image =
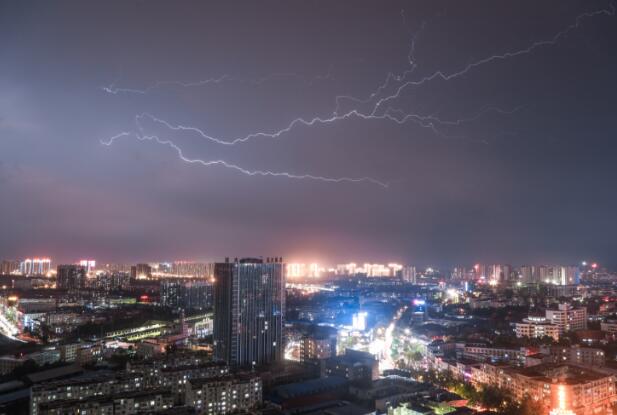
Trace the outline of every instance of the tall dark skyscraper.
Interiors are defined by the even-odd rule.
[[[265,261],[261,259],[247,258],[231,262],[219,263],[215,265],[214,299],[215,305],[214,336],[216,357],[238,367],[257,366],[274,363],[282,360],[284,348],[282,334],[285,303],[285,276],[282,258],[267,258]]]
[[[73,290],[77,290],[85,288],[86,278],[86,268],[82,266],[76,265],[59,265],[57,268],[57,288],[62,289]]]

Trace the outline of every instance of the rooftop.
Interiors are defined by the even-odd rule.
[[[336,376],[324,377],[326,378],[315,379],[303,382],[288,384],[280,386],[274,389],[274,394],[281,398],[286,399],[320,393],[331,389],[335,389],[347,385],[347,381],[345,378]]]
[[[252,380],[256,380],[260,379],[257,375],[250,373],[237,373],[233,374],[213,377],[190,379],[189,381],[192,387],[199,387],[205,384],[217,382],[225,382],[230,381],[235,383],[242,382],[247,382]]]
[[[573,365],[563,364],[555,364],[547,363],[525,368],[511,368],[522,375],[549,383],[553,383],[558,382],[572,385],[575,384],[593,382],[608,377],[608,375],[586,368]]]

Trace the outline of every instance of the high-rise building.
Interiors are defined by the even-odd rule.
[[[184,310],[197,309],[206,309],[212,307],[212,284],[209,280],[201,279],[192,279],[171,278],[161,280],[160,287],[160,292],[161,304],[168,307],[186,309]]]
[[[152,275],[152,269],[150,265],[148,264],[138,264],[136,265],[131,267],[131,278],[134,279],[147,279],[151,277]]]
[[[505,282],[511,282],[515,281],[516,276],[513,271],[513,267],[509,264],[503,264],[501,270],[502,268],[502,277],[503,277],[502,281]]]
[[[559,281],[559,285],[578,285],[580,282],[580,271],[578,267],[574,266],[561,266],[560,269]]]
[[[99,268],[102,270],[112,273],[117,272],[130,273],[131,269],[131,266],[126,264],[110,263],[106,264],[104,264]]]
[[[208,264],[204,263],[195,262],[179,261],[175,261],[170,266],[170,273],[179,276],[198,278],[204,278],[209,277],[208,272]]]
[[[17,272],[19,272],[20,266],[20,265],[19,261],[5,260],[4,259],[0,265],[0,275],[6,275],[13,274]]]
[[[291,279],[296,278],[319,278],[325,273],[329,271],[324,267],[317,263],[286,263],[286,274],[287,278]]]
[[[96,262],[95,260],[91,260],[85,259],[79,261],[79,265],[84,267],[86,268],[86,272],[89,273],[95,270],[96,268]]]
[[[537,282],[535,279],[535,267],[531,265],[521,265],[519,274],[521,282],[525,283],[526,284],[531,284]]]
[[[406,266],[401,269],[402,280],[404,281],[412,284],[416,284],[417,282],[417,277],[416,268],[413,266]]]
[[[547,277],[549,272],[548,267],[545,265],[540,265],[534,268],[534,280],[535,282],[544,283],[547,281]]]
[[[545,284],[560,285],[578,285],[580,282],[580,269],[575,266],[559,266],[561,265],[551,266],[542,265],[534,267],[533,278],[534,282]]]
[[[284,348],[282,335],[285,304],[285,268],[281,258],[267,258],[267,260],[248,258],[215,264],[214,301],[215,318],[214,323],[214,334],[215,356],[233,366],[239,367],[258,366],[282,361]]]
[[[491,271],[490,282],[494,284],[498,284],[502,283],[504,278],[503,273],[502,266],[500,265],[493,265],[491,266],[490,267]]]
[[[20,273],[27,276],[40,275],[46,275],[51,269],[51,259],[47,258],[28,258],[20,263]]]
[[[475,264],[473,268],[474,273],[474,277],[476,281],[485,280],[488,278],[486,265],[482,264]]]
[[[403,266],[400,264],[395,263],[383,264],[379,264],[365,263],[361,265],[354,263],[350,263],[346,264],[338,264],[335,269],[335,273],[338,275],[346,275],[350,276],[357,275],[361,275],[369,277],[393,277],[400,276]]]
[[[94,280],[94,287],[98,290],[108,292],[122,290],[130,288],[130,275],[125,272],[98,272]]]
[[[57,280],[57,288],[61,289],[72,290],[77,290],[85,288],[86,282],[86,268],[82,266],[76,265],[58,265],[56,278]]]
[[[490,282],[496,285],[505,283],[511,280],[512,268],[509,264],[496,264],[488,267],[489,277]]]
[[[465,267],[454,267],[451,273],[451,279],[455,281],[459,281],[466,280],[468,276],[468,275],[467,271]]]

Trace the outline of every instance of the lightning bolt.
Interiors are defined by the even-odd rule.
[[[317,125],[326,125],[347,119],[356,118],[367,120],[388,120],[401,125],[411,121],[425,128],[435,129],[435,122],[444,122],[433,116],[425,116],[414,114],[404,114],[399,117],[393,115],[387,112],[381,115],[367,115],[356,110],[352,110],[342,115],[335,115],[328,117],[316,117],[309,119],[298,118],[291,121],[285,128],[272,132],[263,132],[251,133],[245,136],[227,140],[212,136],[197,127],[181,125],[176,125],[148,113],[143,113],[135,117],[137,124],[141,126],[141,119],[147,118],[154,122],[161,124],[173,131],[186,131],[195,133],[205,139],[214,143],[222,145],[231,146],[249,141],[255,138],[261,137],[274,139],[279,138],[291,131],[300,125],[311,127]]]
[[[554,46],[564,37],[572,31],[579,28],[583,19],[590,18],[601,15],[611,16],[615,16],[615,7],[611,1],[608,9],[603,9],[579,14],[573,23],[557,33],[551,38],[534,42],[525,48],[517,50],[505,52],[500,54],[492,55],[467,65],[460,70],[448,74],[440,70],[433,73],[418,80],[408,81],[402,83],[392,95],[379,99],[374,106],[372,114],[375,114],[381,105],[399,97],[403,90],[411,86],[419,86],[436,79],[447,81],[461,77],[476,68],[496,61],[506,60],[520,56],[529,54],[539,48],[547,46]]]
[[[337,115],[340,110],[340,101],[345,100],[354,102],[358,104],[369,104],[374,98],[378,96],[389,87],[391,82],[400,82],[413,73],[417,67],[415,56],[415,49],[417,40],[426,27],[426,22],[423,21],[418,31],[413,34],[409,51],[407,55],[407,60],[409,69],[398,75],[391,72],[388,73],[383,83],[378,86],[368,97],[363,99],[348,95],[339,95],[335,97],[335,101],[336,105],[333,114]],[[404,11],[402,11],[403,15],[404,17]]]
[[[198,87],[210,84],[219,84],[227,80],[233,79],[228,75],[222,75],[222,76],[194,82],[166,81],[158,81],[152,85],[149,86],[144,89],[120,88],[116,87],[114,82],[108,86],[101,87],[102,90],[111,94],[129,93],[145,95],[146,94],[153,90],[167,86],[175,86],[187,88],[188,87]]]
[[[100,143],[106,146],[110,146],[117,140],[124,137],[130,136],[133,134],[129,132],[121,132],[111,137],[107,140],[101,140]]]
[[[431,115],[423,116],[423,120],[428,121],[432,121],[442,126],[459,126],[466,123],[470,123],[476,121],[489,113],[497,113],[503,115],[511,115],[517,112],[523,108],[523,106],[516,107],[511,110],[504,110],[494,106],[490,106],[483,109],[474,115],[466,118],[461,118],[454,120],[445,120],[440,118],[435,115]],[[401,109],[389,107],[387,111],[389,113],[398,113],[402,117],[409,115]]]
[[[196,164],[207,167],[212,166],[220,166],[237,171],[245,175],[252,176],[277,177],[300,180],[310,180],[331,183],[370,183],[385,188],[389,188],[389,183],[385,182],[369,177],[331,177],[308,174],[297,174],[286,172],[281,172],[266,170],[250,170],[223,160],[206,160],[195,158],[190,158],[184,155],[183,151],[179,146],[169,139],[162,139],[155,135],[147,135],[135,134],[127,132],[122,132],[106,140],[101,140],[101,145],[110,146],[118,139],[134,135],[140,142],[153,141],[161,145],[167,146],[173,149],[176,153],[180,160],[188,164]]]
[[[366,99],[343,96],[336,96],[336,107],[332,115],[328,117],[315,117],[307,119],[301,117],[294,119],[286,126],[277,131],[271,132],[256,132],[229,141],[214,137],[195,127],[180,125],[175,125],[149,114],[143,114],[137,117],[148,117],[172,130],[179,131],[190,131],[198,134],[204,138],[213,142],[224,145],[233,145],[251,140],[258,137],[271,138],[279,138],[299,126],[310,126],[330,124],[352,118],[357,118],[365,120],[389,120],[401,125],[411,120],[421,126],[432,130],[440,136],[445,136],[437,129],[436,124],[451,125],[459,125],[470,120],[463,119],[452,121],[444,121],[432,116],[426,116],[397,110],[401,116],[392,116],[391,107],[380,113],[380,109],[387,103],[400,97],[405,89],[412,86],[419,86],[437,79],[448,81],[458,78],[481,66],[498,61],[510,59],[531,53],[539,48],[556,44],[570,32],[580,27],[582,21],[586,18],[590,18],[600,15],[614,16],[616,7],[611,3],[608,9],[604,9],[579,14],[573,23],[554,35],[550,39],[537,41],[522,49],[492,55],[468,64],[458,71],[449,73],[440,70],[416,80],[406,80],[414,71],[416,67],[414,56],[416,38],[421,30],[413,36],[408,57],[410,68],[400,75],[388,74],[385,81]],[[371,111],[367,113],[356,108],[338,115],[340,99],[346,99],[361,103],[370,103],[386,89],[392,81],[401,83],[392,94],[379,98],[375,103]],[[501,110],[498,112],[507,113],[507,111]],[[478,114],[476,119],[483,114]]]
[[[220,84],[226,82],[230,82],[245,83],[259,86],[272,81],[282,79],[295,79],[309,86],[319,81],[330,80],[334,79],[332,73],[332,65],[325,75],[318,75],[312,78],[305,77],[296,73],[274,73],[260,78],[250,79],[236,77],[226,74],[219,77],[190,82],[172,81],[158,81],[151,85],[143,89],[127,88],[116,87],[115,82],[107,86],[100,87],[105,92],[115,95],[124,93],[127,94],[136,94],[145,95],[155,90],[167,87],[189,88],[194,87],[203,87],[212,84]]]
[[[454,120],[444,120],[434,115],[424,115],[411,113],[392,107],[391,102],[399,98],[407,88],[418,87],[436,80],[447,82],[457,79],[479,67],[529,54],[541,48],[555,45],[570,32],[579,28],[585,19],[602,15],[615,16],[615,8],[612,1],[608,8],[579,14],[572,23],[548,39],[536,41],[523,48],[489,56],[468,64],[453,73],[439,70],[418,79],[410,79],[417,67],[414,56],[417,33],[412,37],[410,50],[407,56],[409,68],[399,75],[388,73],[384,81],[365,99],[348,96],[337,96],[335,100],[336,106],[331,116],[307,118],[295,118],[281,129],[271,132],[254,132],[242,137],[227,140],[213,136],[196,127],[181,125],[176,125],[147,113],[143,113],[134,117],[140,134],[134,134],[141,141],[152,141],[172,148],[183,162],[208,166],[219,165],[250,176],[269,176],[303,180],[304,179],[338,183],[343,182],[367,182],[387,188],[389,184],[369,177],[351,178],[347,177],[337,178],[304,174],[300,175],[287,172],[275,172],[267,170],[249,170],[222,160],[211,160],[193,159],[185,156],[181,148],[172,141],[143,133],[142,119],[147,118],[153,122],[158,123],[173,131],[185,131],[195,133],[207,140],[220,145],[233,146],[259,137],[277,139],[301,126],[308,127],[331,124],[353,118],[365,120],[387,120],[401,125],[410,122],[431,130],[442,137],[451,137],[444,134],[439,127],[450,126],[459,126],[465,123],[472,122],[490,112],[510,114],[519,109],[507,111],[494,107],[488,107],[471,117]],[[144,90],[122,89],[109,86],[105,91],[114,94],[122,92],[130,92],[146,94],[153,89],[169,85],[184,87],[199,86],[233,80],[225,75],[221,77],[191,83],[169,82],[159,82]],[[340,102],[345,100],[361,104],[371,104],[372,108],[368,113],[356,108],[340,114]],[[110,147],[119,138],[133,135],[127,132],[122,132],[101,143]],[[384,92],[394,86],[394,91],[388,95]],[[263,77],[259,82],[265,82]]]

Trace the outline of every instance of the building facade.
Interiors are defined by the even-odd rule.
[[[215,356],[233,366],[238,367],[259,366],[282,361],[284,348],[282,335],[285,304],[285,268],[281,258],[269,258],[265,260],[248,258],[231,262],[219,263],[215,264],[214,301],[214,338]]]
[[[84,289],[86,286],[86,268],[78,265],[60,265],[57,267],[56,284],[58,289],[75,290]]]
[[[160,286],[161,305],[173,308],[179,308],[187,310],[200,310],[212,307],[212,284],[209,280],[189,278],[189,279],[172,278],[161,280]]]
[[[587,310],[583,307],[577,308],[567,304],[559,304],[557,309],[552,309],[546,310],[546,318],[553,324],[557,325],[561,334],[571,331],[583,330],[587,330]]]
[[[256,375],[244,374],[236,374],[236,375],[217,378],[193,379],[187,384],[186,401],[187,405],[195,408],[197,414],[220,415],[235,413],[247,413],[259,406],[262,402],[262,383],[260,378]]]
[[[611,405],[617,398],[614,376],[590,369],[566,364],[543,364],[525,368],[517,368],[509,366],[495,365],[485,363],[471,367],[471,381],[479,386],[486,385],[492,385],[508,390],[517,400],[532,399],[539,402],[543,407],[543,414],[548,414],[550,410],[559,407],[561,401],[565,409],[571,410],[577,415],[590,415],[611,413]]]
[[[520,322],[515,324],[515,333],[517,337],[541,338],[547,336],[553,338],[553,340],[558,341],[560,336],[560,330],[558,326],[549,322],[545,317],[531,317],[531,316]]]
[[[45,275],[51,271],[51,259],[47,258],[29,258],[22,261],[19,268],[21,274],[28,276],[41,275]]]

